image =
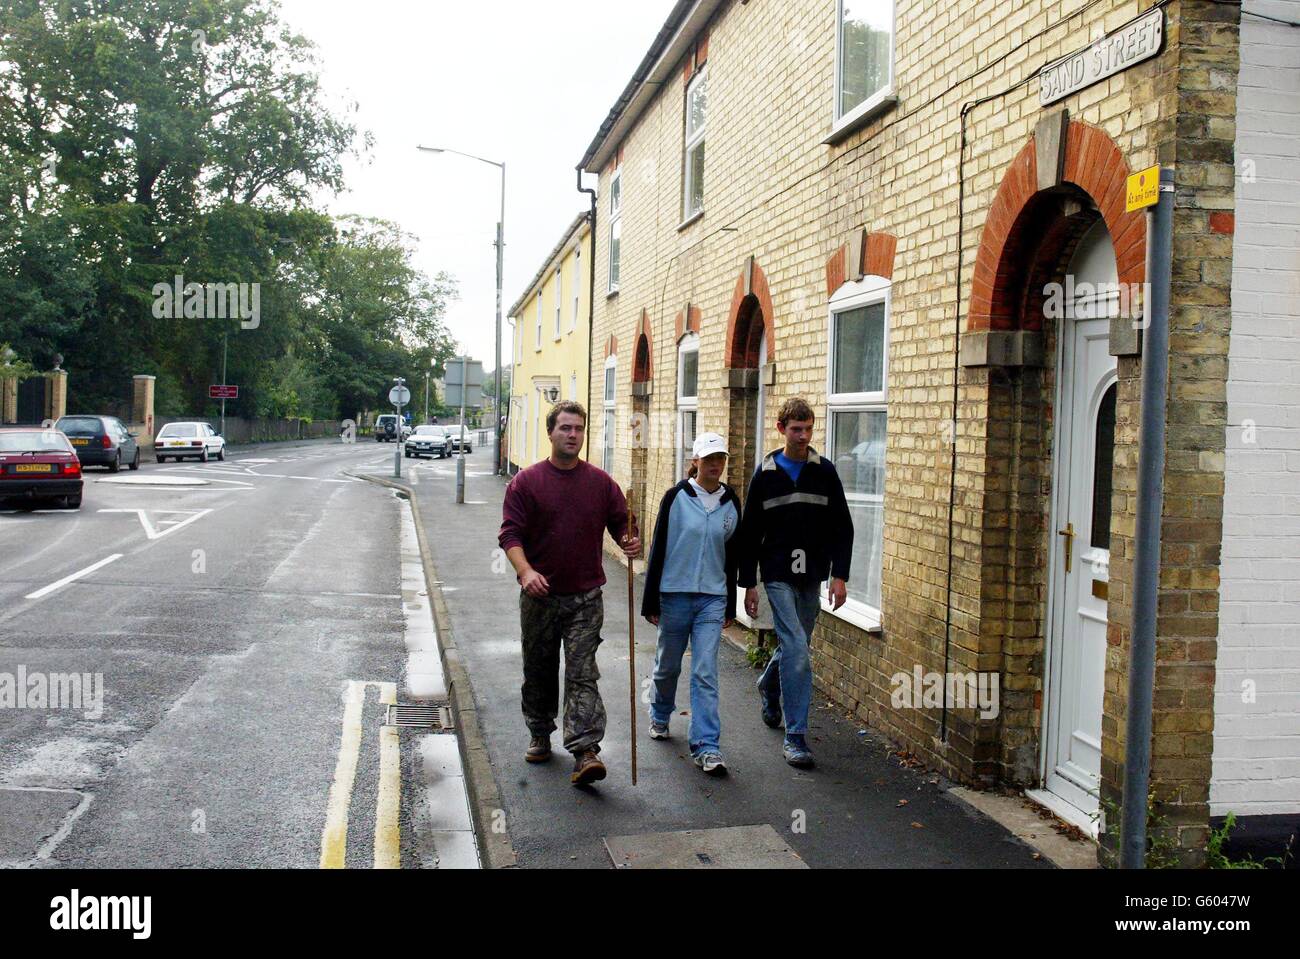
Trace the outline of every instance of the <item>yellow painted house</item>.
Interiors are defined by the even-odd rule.
[[[513,328],[511,390],[507,439],[509,468],[512,473],[546,457],[550,451],[544,420],[555,401],[572,398],[588,407],[591,255],[591,235],[588,214],[582,213],[570,225],[508,315]]]

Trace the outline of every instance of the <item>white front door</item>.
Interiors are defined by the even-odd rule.
[[[1085,293],[1075,297],[1068,316],[1060,321],[1058,380],[1050,561],[1048,687],[1045,699],[1044,784],[1048,791],[1087,818],[1098,810],[1103,692],[1106,656],[1112,474],[1117,386],[1115,358],[1109,354],[1110,315],[1117,307],[1117,293],[1097,294],[1084,285]],[[1099,223],[1083,240],[1071,266],[1077,285],[1114,282],[1114,253],[1103,223]]]
[[[758,368],[758,386],[756,400],[755,434],[753,438],[754,446],[754,466],[756,471],[761,465],[764,456],[767,451],[765,440],[769,426],[766,420],[767,412],[767,391],[765,383],[767,362],[767,340],[765,329],[760,338]],[[751,619],[744,611],[744,589],[737,587],[737,615],[740,622],[749,628],[771,630],[774,626],[765,590],[759,589],[759,608],[757,618]],[[745,477],[745,483],[748,484],[752,477]],[[747,494],[747,489],[741,491],[742,495]]]

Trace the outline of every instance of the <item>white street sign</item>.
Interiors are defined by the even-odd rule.
[[[1040,73],[1040,105],[1045,106],[1154,56],[1160,51],[1163,38],[1164,10],[1157,8],[1134,20],[1114,33],[1043,68]]]
[[[391,404],[404,406],[409,405],[411,398],[411,394],[409,388],[405,386],[395,386],[390,390],[389,399]]]

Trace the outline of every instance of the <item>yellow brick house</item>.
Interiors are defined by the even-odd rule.
[[[1243,708],[1215,684],[1216,667],[1239,670],[1251,640],[1219,629],[1220,554],[1234,535],[1223,526],[1227,417],[1229,329],[1246,323],[1275,340],[1295,301],[1257,319],[1233,308],[1234,272],[1234,244],[1247,244],[1270,269],[1295,271],[1267,247],[1286,232],[1262,227],[1295,181],[1292,141],[1256,139],[1277,189],[1237,211],[1236,130],[1268,125],[1265,88],[1238,104],[1239,61],[1281,64],[1290,35],[1236,6],[1197,0],[680,0],[581,158],[578,169],[599,177],[592,348],[592,460],[635,491],[647,531],[662,492],[683,475],[692,436],[706,429],[730,437],[730,482],[743,490],[762,454],[779,446],[773,413],[791,395],[808,397],[819,417],[813,446],[834,461],[853,508],[855,544],[848,605],[823,612],[812,644],[818,694],[959,781],[1016,784],[1086,831],[1107,833],[1103,806],[1121,798],[1134,562],[1141,351],[1141,294],[1125,313],[1101,290],[1140,291],[1147,279],[1148,212],[1126,209],[1127,176],[1159,163],[1175,172],[1168,398],[1151,774],[1172,839],[1196,862],[1214,814],[1300,815],[1295,740],[1279,733],[1299,694],[1283,643],[1258,660],[1282,671],[1271,694]],[[1000,698],[996,710],[898,695],[914,676],[994,678]],[[1271,544],[1283,576],[1293,516]],[[1281,425],[1273,435],[1280,463],[1295,436]],[[1067,320],[1050,305],[1058,287],[1070,298]],[[1249,748],[1268,750],[1268,764],[1247,762]],[[1294,614],[1269,606],[1269,625]]]
[[[507,441],[507,462],[512,473],[547,457],[550,451],[545,431],[545,417],[558,399],[574,399],[586,405],[589,379],[590,327],[591,233],[588,214],[584,213],[575,218],[508,314],[512,328],[512,370]]]

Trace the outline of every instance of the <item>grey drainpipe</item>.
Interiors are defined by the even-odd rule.
[[[1148,281],[1150,285],[1149,321],[1143,335],[1142,355],[1141,414],[1133,576],[1133,600],[1126,726],[1125,767],[1122,800],[1120,867],[1127,869],[1145,869],[1147,798],[1149,790],[1158,593],[1165,456],[1172,225],[1175,189],[1172,169],[1160,169],[1159,198],[1152,215]]]
[[[597,210],[597,191],[582,185],[582,164],[576,166],[577,190],[590,195],[590,208],[589,221],[590,225],[591,249],[589,257],[590,277],[588,351],[588,401],[586,405],[588,413],[588,425],[586,441],[586,460],[590,463],[591,457],[590,425],[594,418],[594,412],[591,401],[594,378],[591,374],[591,359],[594,347],[594,325],[595,283],[596,271],[595,266]]]

